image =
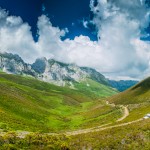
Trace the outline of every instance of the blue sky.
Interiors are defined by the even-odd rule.
[[[92,18],[92,13],[89,6],[90,0],[80,0],[82,1],[74,0],[62,0],[64,1],[56,0],[15,0],[11,1],[7,0],[0,0],[0,5],[2,8],[7,9],[10,13],[10,15],[21,16],[24,21],[29,23],[29,24],[32,28],[33,35],[36,41],[37,24],[38,18],[41,14],[47,14],[51,21],[54,26],[59,26],[60,29],[67,28],[68,28],[69,32],[64,38],[64,39],[68,38],[72,39],[76,36],[83,35],[89,36],[91,40],[97,40],[97,35],[96,37],[95,29],[93,25],[89,25],[89,28],[84,28],[82,21],[84,20],[88,20]]]
[[[29,24],[30,26],[31,24],[33,34],[35,37],[36,31],[37,33],[37,28],[36,26],[38,18],[41,14],[42,13],[42,9],[40,8],[42,8],[43,0],[0,0],[0,7],[7,10],[8,12],[9,10],[10,15],[19,16],[21,16],[24,22],[28,22]]]
[[[0,0],[0,7],[9,11],[10,15],[20,16],[23,20],[24,22],[28,22],[31,27],[32,33],[35,41],[37,41],[37,35],[36,37],[37,29],[37,25],[38,17],[43,14],[47,15],[54,26],[58,26],[61,29],[67,28],[70,31],[62,38],[63,40],[67,38],[74,39],[75,36],[84,35],[84,36],[88,36],[91,40],[95,41],[98,40],[95,25],[88,23],[88,28],[84,28],[83,21],[89,21],[93,18],[93,14],[90,9],[89,4],[90,4],[90,0],[84,0],[80,1],[76,0],[66,0],[62,1],[58,0],[17,0],[10,1],[6,0]],[[150,36],[146,35],[148,36],[141,36],[141,40],[144,40],[148,41],[150,40]],[[147,33],[150,33],[150,24],[148,27],[143,30]],[[148,7],[150,5],[150,1],[148,0],[144,0]],[[95,0],[95,5],[97,1]]]
[[[150,6],[150,0],[98,0],[65,0],[61,1],[55,0],[0,0],[0,52],[9,52],[18,54],[28,63],[34,62],[37,57],[44,57],[56,59],[56,60],[68,63],[75,63],[80,66],[86,66],[94,68],[108,77],[114,79],[142,79],[150,75]]]

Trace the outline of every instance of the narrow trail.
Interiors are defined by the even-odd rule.
[[[43,133],[46,135],[56,136],[62,134],[66,135],[67,136],[73,136],[77,135],[90,133],[97,132],[109,129],[111,129],[115,128],[129,125],[134,123],[139,122],[143,120],[143,118],[133,121],[125,123],[115,125],[109,126],[106,125],[109,125],[110,124],[106,124],[104,125],[91,128],[79,130],[67,132],[61,133]],[[28,135],[34,132],[21,131],[23,132],[16,132],[17,136],[17,137],[22,138],[24,138]],[[1,131],[0,136],[4,136],[8,133],[3,132],[2,133]],[[108,126],[106,127],[104,126]]]
[[[129,117],[129,111],[127,107],[128,106],[118,105],[123,111],[123,116],[116,121],[117,122],[124,120],[128,115]],[[112,104],[110,103],[109,102],[109,101],[106,101],[106,105],[110,105],[111,107],[115,107],[116,106],[113,102]]]
[[[99,126],[92,128],[91,128],[80,130],[68,132],[65,133],[66,135],[71,136],[82,134],[90,133],[95,132],[101,131],[114,128],[119,127],[126,126],[134,123],[139,122],[143,120],[143,118],[136,120],[125,123],[118,124],[114,125],[111,125],[111,123],[103,125],[104,126]],[[128,106],[119,105],[119,106],[123,111],[123,116],[116,121],[116,123],[121,121],[124,120],[128,115],[129,117],[129,111],[127,107]],[[111,104],[107,101],[106,100],[106,104],[111,106],[113,107],[117,106],[115,104]],[[112,126],[107,126],[110,125]]]
[[[116,121],[118,122],[124,120],[128,115],[129,117],[129,111],[127,107],[122,105],[120,107],[122,108],[124,112],[123,111],[123,116]]]
[[[143,120],[143,118],[133,121],[125,123],[115,125],[106,127],[99,128],[95,129],[97,128],[93,129],[92,128],[88,129],[78,130],[76,131],[68,132],[64,133],[69,136],[71,136],[76,135],[89,133],[101,131],[108,129],[112,129],[113,128],[125,126],[138,122]]]

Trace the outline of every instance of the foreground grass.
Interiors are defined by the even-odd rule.
[[[76,135],[77,136],[72,136],[71,139],[69,146],[70,146],[72,150],[81,149],[93,149],[97,150],[99,149],[106,150],[104,149],[110,150],[114,149],[129,150],[146,150],[150,149],[150,120],[144,120],[141,122],[136,123],[126,126],[109,129],[103,131],[90,133],[86,134]]]
[[[55,150],[76,150],[89,149],[100,150],[98,149],[105,150],[119,149],[124,150],[149,150],[150,146],[150,120],[146,120],[126,126],[109,129],[103,131],[95,132],[73,136],[59,135],[52,135],[36,133],[28,135],[23,138],[18,137],[15,133],[8,133],[2,136],[0,136],[0,148],[4,150],[11,149],[19,150],[20,149],[28,149],[35,150],[33,149],[46,150],[50,150],[48,149]]]

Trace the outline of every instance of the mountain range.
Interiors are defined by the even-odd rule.
[[[75,64],[68,64],[56,61],[53,59],[39,58],[32,64],[28,64],[23,61],[22,58],[15,54],[15,55],[8,53],[0,53],[0,69],[5,72],[8,73],[13,74],[26,75],[34,77],[42,81],[43,81],[56,84],[56,85],[65,86],[69,86],[73,88],[73,83],[77,82],[81,82],[87,80],[85,79],[90,79],[102,84],[107,85],[109,85],[108,80],[101,74],[94,69],[86,67],[80,67]],[[87,86],[89,86],[88,84],[87,82]]]
[[[75,64],[68,64],[57,61],[53,59],[39,58],[32,64],[29,64],[25,63],[21,57],[15,54],[7,53],[0,53],[0,70],[7,73],[12,74],[16,74],[20,75],[29,76],[39,79],[39,80],[55,84],[61,86],[67,86],[71,88],[74,88],[75,83],[79,83],[88,80],[86,79],[90,79],[101,84],[113,87],[114,88],[121,92],[129,88],[139,82],[138,81],[126,80],[124,80],[118,81],[106,79],[103,75],[94,69],[87,67],[80,67]],[[88,82],[87,81],[87,86],[90,86]]]
[[[134,80],[121,80],[117,81],[113,80],[108,80],[109,84],[113,87],[117,89],[118,91],[122,92],[133,86],[139,82],[140,81]]]

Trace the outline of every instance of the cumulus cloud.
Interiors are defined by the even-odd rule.
[[[144,35],[144,28],[148,27],[149,21],[149,15],[150,11],[144,0],[114,0],[98,0],[95,4],[95,0],[91,0],[90,7],[93,13],[94,17],[90,22],[96,26],[97,30],[98,41],[91,41],[89,37],[85,36],[79,36],[74,38],[74,40],[67,39],[63,41],[61,39],[68,31],[67,29],[61,30],[57,27],[54,27],[50,21],[49,18],[44,15],[40,16],[37,23],[39,39],[36,43],[32,38],[31,28],[28,23],[24,23],[20,17],[13,16],[9,16],[5,10],[0,10],[0,51],[3,52],[5,51],[19,54],[24,60],[30,63],[34,61],[38,57],[42,57],[53,58],[64,62],[75,63],[81,66],[85,66],[92,67],[111,78],[119,79],[142,78],[149,75],[150,69],[150,43],[140,40],[141,35]],[[84,21],[86,28],[88,24],[87,21]]]
[[[23,23],[22,19],[20,17],[12,16],[8,16],[8,13],[4,10],[0,10],[0,52],[6,52],[16,53],[22,56],[27,61],[31,60],[34,58],[34,54],[37,55],[37,50],[36,52],[35,44],[33,39],[32,34],[30,30],[31,29],[29,25],[27,23]],[[32,51],[32,55],[31,53]]]
[[[150,12],[144,1],[136,0],[125,0],[127,1],[121,0],[98,0],[96,7],[94,4],[94,0],[92,0],[90,5],[91,9],[94,13],[95,17],[94,16],[93,22],[97,27],[98,31],[98,35],[101,39],[98,44],[101,45],[105,52],[102,55],[105,53],[105,57],[112,66],[106,66],[103,71],[107,73],[105,74],[110,74],[116,76],[129,76],[135,78],[139,77],[141,73],[147,70],[149,66],[149,44],[145,42],[139,40],[143,30],[143,29],[147,27],[149,22],[149,14]]]
[[[94,19],[92,21],[94,25],[96,25],[98,33],[97,34],[100,40],[97,42],[91,42],[88,38],[80,36],[81,37],[77,37],[72,41],[68,40],[68,45],[70,46],[68,54],[70,60],[76,62],[80,65],[87,65],[95,68],[106,75],[112,78],[142,78],[147,75],[147,71],[149,67],[150,53],[149,49],[150,49],[149,43],[140,40],[141,34],[144,34],[142,30],[148,26],[149,18],[149,8],[145,5],[144,1],[136,0],[131,1],[129,0],[126,1],[122,0],[112,1],[114,0],[98,0],[95,7],[95,0],[92,0],[90,6],[92,11],[94,15]]]
[[[62,49],[62,43],[63,43],[61,39],[61,37],[63,37],[68,31],[67,29],[63,30],[61,30],[57,27],[53,27],[49,19],[45,15],[41,15],[43,16],[39,17],[38,22],[38,29],[39,39],[37,43],[37,48],[40,53],[39,55],[44,57],[45,56],[49,57],[53,57],[57,56]]]
[[[20,17],[13,16],[9,16],[7,12],[4,10],[0,10],[0,52],[5,52],[16,53],[20,55],[26,62],[31,63],[38,57],[47,57],[51,58],[58,54],[60,49],[61,52],[61,47],[58,45],[61,45],[62,41],[61,42],[61,37],[65,35],[66,32],[68,32],[67,29],[63,30],[61,30],[57,27],[53,27],[51,23],[48,18],[44,15],[40,16],[37,23],[38,29],[39,38],[38,42],[35,42],[32,36],[31,29],[31,28],[28,23],[24,23]]]

